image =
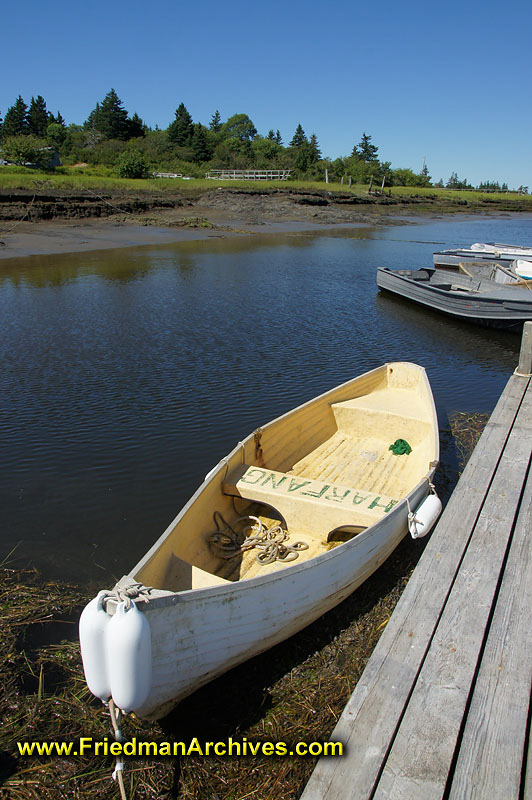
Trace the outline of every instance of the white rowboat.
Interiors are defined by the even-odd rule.
[[[412,535],[417,523],[426,532],[442,505],[430,491],[439,453],[437,417],[425,369],[411,363],[397,362],[386,364],[321,395],[273,421],[247,437],[215,467],[158,541],[108,596],[102,594],[96,617],[94,600],[79,631],[88,686],[104,700],[112,693],[115,704],[144,718],[157,719],[168,713],[177,702],[223,672],[289,637],[342,601],[379,567],[403,538],[410,522]],[[134,661],[135,645],[122,644],[117,618],[111,635],[107,624],[126,595],[135,596],[135,613],[150,625],[141,660]],[[246,550],[245,527],[257,532],[257,522],[237,522],[244,515],[254,515],[266,529],[280,523],[290,537],[275,548],[283,560],[267,561],[265,543]],[[127,700],[115,675],[128,672],[130,682],[143,670],[142,687]],[[427,520],[415,514],[423,500],[432,505]]]

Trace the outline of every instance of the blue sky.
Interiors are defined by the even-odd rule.
[[[216,108],[224,120],[236,113],[248,113],[261,135],[278,128],[287,144],[300,122],[307,134],[316,133],[324,157],[348,156],[364,131],[371,136],[382,160],[420,172],[425,158],[432,179],[448,179],[452,172],[476,185],[485,179],[532,187],[532,101],[530,54],[532,34],[532,2],[526,0],[502,2],[467,0],[432,3],[428,0],[340,0],[327,3],[297,0],[203,2],[116,0],[81,3],[27,0],[23,14],[13,2],[2,9],[2,79],[0,83],[0,112],[2,116],[20,93],[26,101],[41,93],[52,113],[59,109],[68,123],[83,123],[97,102],[113,87],[130,113],[137,112],[147,124],[164,128],[172,121],[176,107],[183,101],[195,121],[208,124]]]

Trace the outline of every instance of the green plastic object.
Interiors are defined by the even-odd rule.
[[[412,448],[406,440],[402,439],[397,439],[394,443],[390,445],[389,449],[396,455],[410,454],[412,452]]]

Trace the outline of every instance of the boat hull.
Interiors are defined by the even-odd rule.
[[[524,322],[532,318],[532,294],[530,290],[509,286],[491,286],[489,281],[462,276],[442,270],[391,270],[381,267],[377,272],[377,284],[378,288],[419,304],[461,320],[485,327],[505,329],[511,331],[520,331]],[[470,291],[468,287],[481,287]]]
[[[349,542],[311,561],[287,568],[281,580],[277,573],[226,586],[180,593],[143,609],[150,623],[153,651],[152,688],[149,700],[135,713],[142,718],[156,719],[165,715],[181,700],[227,670],[287,639],[340,603],[358,587],[388,558],[407,532],[407,505],[404,501],[394,512]],[[428,493],[428,481],[423,481],[410,495],[409,502],[415,508]]]

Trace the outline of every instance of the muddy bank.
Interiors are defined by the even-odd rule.
[[[32,195],[22,192],[0,195],[0,259],[46,254],[64,253],[232,236],[257,233],[276,233],[312,230],[322,226],[373,224],[391,224],[400,220],[385,214],[363,198],[360,205],[331,202],[320,195],[286,192],[265,193],[252,191],[214,190],[196,198],[147,196],[142,199],[120,195],[82,197],[78,195]],[[359,210],[367,207],[372,209],[369,213]]]
[[[359,195],[318,190],[272,189],[250,188],[242,189],[222,187],[200,193],[143,191],[137,194],[127,190],[99,193],[90,189],[73,192],[66,190],[42,191],[12,190],[0,194],[0,259],[32,255],[72,252],[258,233],[312,230],[324,226],[404,224],[405,220],[425,215],[437,215],[456,212],[483,213],[498,213],[512,211],[530,211],[526,199],[491,202],[489,198],[474,201],[430,195]]]
[[[110,217],[117,214],[130,215],[154,215],[158,218],[178,219],[185,215],[197,215],[198,210],[208,209],[217,213],[258,218],[285,217],[296,219],[320,219],[326,222],[356,221],[362,212],[371,213],[392,206],[414,206],[433,203],[433,199],[413,196],[395,197],[387,195],[358,195],[317,190],[307,191],[291,189],[241,189],[221,187],[198,194],[184,190],[173,192],[144,190],[136,194],[129,190],[103,191],[99,192],[87,188],[76,192],[58,189],[48,191],[16,189],[0,193],[0,221],[17,221],[68,220]],[[456,206],[464,205],[457,199]]]

